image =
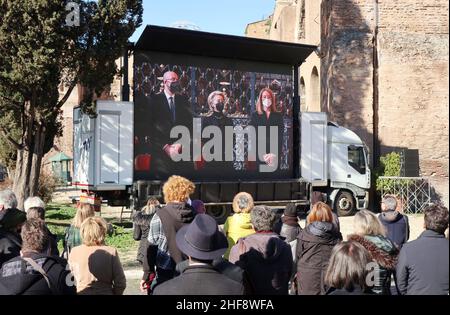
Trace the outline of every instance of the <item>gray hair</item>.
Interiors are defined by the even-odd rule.
[[[276,216],[275,212],[268,207],[266,206],[255,206],[251,211],[250,215],[251,217],[251,222],[256,232],[257,231],[272,231],[273,229],[274,224],[276,220]]]
[[[358,286],[365,290],[368,286],[366,282],[367,275],[369,271],[368,267],[370,262],[372,261],[369,252],[359,243],[352,241],[348,241],[346,242],[342,242],[338,244],[333,248],[328,266],[326,272],[324,280],[328,286],[338,289],[346,289],[350,290]]]
[[[26,199],[24,203],[24,209],[27,213],[30,208],[40,208],[45,209],[45,204],[40,197],[30,197]]]
[[[17,200],[16,196],[12,190],[6,189],[7,190],[0,191],[0,208],[2,205],[4,209],[8,209],[17,208],[18,203]]]
[[[395,211],[397,207],[397,201],[395,197],[391,195],[387,195],[383,197],[382,202],[385,206],[385,211]]]

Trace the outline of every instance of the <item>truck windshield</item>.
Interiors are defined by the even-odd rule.
[[[354,146],[352,145],[348,147],[348,161],[349,165],[361,174],[365,174],[366,170],[366,166],[364,154],[364,148],[361,146]]]

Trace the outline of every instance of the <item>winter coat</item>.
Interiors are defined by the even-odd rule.
[[[247,272],[254,294],[261,295],[273,295],[288,294],[288,283],[290,279],[292,271],[292,253],[289,245],[285,242],[276,233],[270,232],[268,233],[256,233],[240,239],[232,248],[230,252],[229,261],[236,264]]]
[[[397,211],[387,211],[381,213],[378,217],[380,221],[386,229],[387,233],[387,238],[391,240],[400,250],[403,244],[407,242],[409,238],[409,222],[407,216],[402,214]]]
[[[387,238],[380,235],[368,235],[364,236],[354,235],[348,235],[348,241],[355,241],[361,244],[370,254],[374,262],[376,262],[378,266],[378,277],[375,273],[375,282],[372,290],[377,294],[391,294],[390,288],[391,286],[391,277],[396,267],[398,256],[398,248]],[[379,281],[376,281],[377,277]]]
[[[240,283],[235,281],[216,270],[210,265],[200,265],[188,266],[181,275],[165,282],[155,287],[153,295],[235,295],[242,295],[244,292],[244,286]]]
[[[24,253],[24,257],[32,258],[45,272],[49,278],[50,287],[41,273],[36,270],[20,256],[12,259],[5,263],[0,271],[0,295],[48,295],[52,294],[61,295],[72,295],[76,294],[76,286],[71,282],[72,278],[65,259],[58,257],[35,253]]]
[[[223,229],[224,233],[227,237],[228,243],[228,248],[224,256],[227,260],[231,249],[241,237],[245,237],[254,233],[255,231],[252,226],[250,220],[250,213],[235,213],[235,214],[227,218]]]
[[[124,272],[117,250],[112,247],[104,245],[100,246],[87,246],[83,244],[72,249],[69,255],[69,264],[77,284],[77,293],[83,295],[121,295],[126,287],[126,280]]]
[[[314,295],[325,294],[328,288],[324,285],[324,278],[333,247],[340,242],[342,238],[341,234],[337,232],[333,224],[328,222],[320,222],[316,221],[309,224],[301,231],[298,237],[297,250],[297,286],[299,295]]]
[[[431,230],[425,230],[416,240],[406,243],[401,249],[396,269],[397,287],[401,295],[447,295],[449,292],[449,240],[443,235]]]
[[[147,214],[142,211],[136,211],[133,216],[134,233],[133,233],[135,241],[140,241],[137,256],[137,260],[142,264],[144,263],[144,259],[147,254],[147,250],[149,245],[148,238],[149,228],[151,220],[154,214]]]
[[[280,230],[279,235],[285,238],[285,241],[289,243],[297,239],[297,237],[301,230],[301,228],[298,222],[298,217],[284,216],[281,219],[282,224]]]
[[[8,231],[0,227],[0,267],[7,261],[11,259],[20,255],[21,246],[22,242],[20,235],[16,233]]]

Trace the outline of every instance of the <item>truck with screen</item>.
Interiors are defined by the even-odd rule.
[[[108,201],[110,205],[126,206],[137,209],[143,206],[150,197],[162,198],[162,185],[170,175],[186,176],[196,184],[196,190],[191,199],[201,199],[206,205],[207,211],[221,223],[231,213],[231,203],[235,194],[242,191],[250,193],[257,203],[272,205],[296,204],[307,208],[315,191],[323,193],[339,215],[347,215],[367,206],[370,175],[367,150],[360,138],[353,132],[328,121],[326,113],[301,113],[299,101],[298,67],[315,48],[311,46],[152,26],[148,26],[133,49],[133,101],[97,101],[95,118],[86,115],[78,108],[74,108],[74,179],[75,185]]]

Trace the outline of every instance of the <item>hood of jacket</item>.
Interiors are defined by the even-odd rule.
[[[3,286],[0,290],[4,292],[4,294],[15,295],[22,294],[40,281],[44,281],[43,277],[40,273],[36,271],[20,257],[16,257],[3,264],[0,276],[0,286]],[[56,264],[60,263],[65,265],[65,261],[58,257],[51,257],[41,254],[26,255],[31,258],[43,268],[47,274],[51,274],[51,270]],[[27,266],[26,269],[21,266]],[[48,285],[44,282],[46,287]],[[50,295],[50,288],[49,293]]]
[[[395,269],[397,263],[398,255],[398,250],[395,246],[390,240],[383,236],[379,235],[372,235],[362,236],[353,234],[348,236],[348,241],[355,241],[361,244],[370,254],[373,260],[378,263],[382,267],[391,270]]]
[[[388,223],[394,223],[398,221],[402,218],[402,215],[397,211],[385,211],[387,212],[382,212],[380,216],[379,217],[381,221]]]
[[[151,220],[154,215],[154,213],[152,214],[146,214],[145,212],[141,211],[137,211],[133,216],[133,223],[142,226],[149,226]]]
[[[243,246],[240,244],[242,241],[244,248],[245,246],[246,251],[251,252],[250,248],[254,249],[261,254],[260,256],[263,260],[268,262],[275,261],[280,258],[280,255],[287,249],[290,253],[291,249],[276,233],[256,233],[251,235],[244,238],[241,238],[236,246]]]
[[[175,220],[182,223],[189,223],[194,219],[195,213],[194,209],[189,205],[187,203],[181,202],[170,202],[172,203],[167,203],[165,207],[163,209]]]
[[[328,222],[322,222],[316,221],[307,225],[303,231],[299,236],[303,241],[324,244],[331,244],[335,243],[342,238],[341,234],[337,231],[332,223]]]

